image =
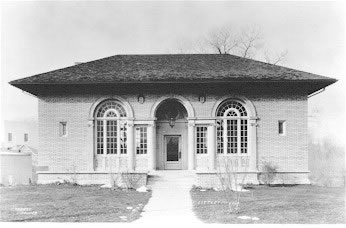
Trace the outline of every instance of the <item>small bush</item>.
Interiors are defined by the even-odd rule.
[[[199,186],[193,185],[191,190],[194,191],[200,191],[198,190],[203,189]]]
[[[263,162],[263,166],[262,170],[263,170],[260,175],[260,181],[261,181],[265,184],[269,186],[271,185],[276,175],[278,167],[274,165],[269,162]]]
[[[142,176],[138,174],[131,173],[127,171],[122,173],[121,172],[122,181],[124,182],[126,189],[138,189],[136,188],[140,187],[138,183],[142,178]]]

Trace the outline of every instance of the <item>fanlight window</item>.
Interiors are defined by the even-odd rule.
[[[121,117],[126,117],[126,112],[122,105],[117,102],[118,101],[113,100],[109,100],[101,104],[97,111],[97,117],[116,117],[114,116]],[[117,114],[118,112],[118,116]],[[106,113],[106,116],[105,115]]]
[[[247,154],[248,150],[248,114],[244,106],[240,102],[232,100],[227,100],[221,103],[217,111],[218,122],[217,131],[217,153],[222,154],[222,153],[231,154]]]
[[[127,123],[125,119],[126,115],[126,111],[121,104],[114,100],[109,100],[100,104],[100,105],[96,111],[95,120],[96,149],[96,153],[99,155],[121,154],[126,154],[127,152],[126,143],[127,137],[126,133],[127,129]]]
[[[247,116],[247,112],[244,106],[240,103],[236,101],[229,100],[227,101],[222,103],[219,107],[217,111],[217,116],[224,116],[225,113],[227,113],[227,117],[228,116],[232,115],[227,111],[233,110],[237,110],[239,112],[240,116]],[[233,111],[232,113],[234,113]]]

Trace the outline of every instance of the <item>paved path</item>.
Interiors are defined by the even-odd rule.
[[[190,191],[193,184],[195,174],[192,174],[187,171],[178,170],[180,171],[166,170],[164,171],[157,171],[149,178],[148,185],[153,191],[152,196],[147,204],[144,208],[140,219],[136,220],[135,223],[166,224],[182,224],[186,225],[188,223],[202,223],[194,214],[192,210],[192,201],[190,195]]]

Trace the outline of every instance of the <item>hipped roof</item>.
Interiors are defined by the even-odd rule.
[[[179,54],[175,55],[117,55],[64,68],[16,80],[10,82],[10,84],[26,91],[37,95],[37,91],[34,91],[35,85],[72,85],[95,84],[128,84],[149,83],[153,84],[158,83],[226,83],[249,82],[253,83],[260,82],[308,82],[321,84],[314,89],[318,90],[337,81],[335,79],[302,71],[231,55],[205,54]]]

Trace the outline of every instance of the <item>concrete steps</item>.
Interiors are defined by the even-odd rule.
[[[162,170],[158,171],[153,171],[149,173],[147,186],[154,186],[158,184],[158,183],[162,183],[159,185],[162,186],[169,188],[191,188],[194,183],[195,185],[196,181],[196,175],[194,172],[185,170]]]

